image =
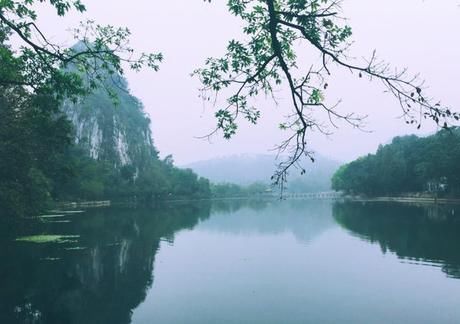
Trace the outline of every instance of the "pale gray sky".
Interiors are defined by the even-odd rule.
[[[70,39],[64,30],[76,26],[79,20],[90,18],[101,24],[109,24],[129,27],[132,33],[132,46],[142,51],[160,51],[166,56],[159,72],[146,71],[139,73],[128,72],[127,77],[134,95],[140,98],[152,120],[154,141],[162,156],[172,154],[178,164],[227,155],[243,153],[265,153],[283,138],[277,128],[280,115],[288,113],[288,101],[283,99],[283,92],[279,92],[280,106],[276,107],[272,101],[260,98],[260,105],[263,109],[263,118],[258,126],[250,127],[243,121],[239,134],[229,142],[216,136],[211,143],[195,138],[209,132],[215,124],[212,105],[204,105],[198,95],[199,81],[189,76],[195,68],[200,67],[206,58],[223,54],[228,40],[232,38],[240,38],[241,21],[228,14],[224,0],[215,0],[210,4],[201,0],[84,0],[88,10],[83,16],[74,14],[65,18],[58,18],[49,10],[41,11],[40,23],[45,32],[55,41],[62,43]],[[427,82],[430,94],[457,110],[460,99],[459,81],[460,77],[460,8],[457,0],[384,0],[344,0],[344,16],[348,18],[354,32],[352,54],[358,58],[369,57],[375,48],[379,56],[399,68],[407,67],[414,73],[420,73]],[[427,124],[419,131],[398,119],[400,112],[397,101],[384,92],[380,83],[368,83],[344,71],[336,74],[330,81],[328,96],[331,100],[342,99],[341,109],[368,114],[367,129],[373,133],[364,133],[344,126],[328,139],[318,134],[313,136],[311,146],[319,153],[344,161],[352,159],[375,150],[380,143],[388,142],[393,136],[411,133],[422,135],[436,130],[435,126]],[[305,48],[307,54],[313,48]]]

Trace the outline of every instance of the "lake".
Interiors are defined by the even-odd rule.
[[[42,217],[0,223],[0,323],[50,323],[54,324],[149,323],[460,323],[460,208],[455,206],[414,206],[399,204],[288,200],[284,201],[230,201],[168,204],[150,209],[117,207],[87,210],[82,213],[51,212]]]

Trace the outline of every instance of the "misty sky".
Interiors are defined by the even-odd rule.
[[[288,97],[281,91],[277,94],[279,106],[261,96],[259,103],[263,116],[258,126],[251,127],[242,120],[238,134],[230,142],[215,136],[211,142],[195,138],[209,132],[215,124],[213,105],[203,103],[198,96],[199,81],[189,76],[191,72],[202,65],[206,57],[223,55],[228,40],[232,38],[242,39],[240,21],[228,13],[224,1],[215,0],[210,4],[201,0],[84,0],[88,10],[84,15],[73,14],[64,18],[57,18],[53,12],[47,9],[41,11],[40,26],[54,42],[71,45],[70,38],[65,29],[75,27],[80,20],[91,18],[102,24],[126,26],[132,31],[132,46],[141,51],[160,51],[166,56],[159,72],[145,71],[138,73],[128,72],[127,76],[132,92],[144,103],[146,112],[151,116],[154,141],[162,156],[172,153],[178,165],[200,160],[240,153],[267,153],[284,137],[277,127],[281,116],[290,112]],[[348,17],[354,33],[351,54],[358,59],[370,56],[375,48],[379,56],[399,68],[406,67],[414,73],[419,73],[427,82],[429,94],[458,111],[460,96],[459,82],[460,76],[460,8],[457,0],[384,0],[344,0],[344,16]],[[353,111],[368,115],[366,133],[343,126],[328,138],[318,134],[312,135],[311,146],[319,153],[343,161],[347,161],[376,150],[379,143],[386,143],[395,135],[413,133],[421,135],[434,132],[437,128],[427,122],[419,132],[396,117],[400,115],[398,103],[392,96],[383,93],[383,88],[379,82],[370,83],[339,69],[329,81],[330,86],[326,94],[331,102],[342,99],[340,110]],[[310,47],[305,47],[304,52],[309,53],[314,50]]]

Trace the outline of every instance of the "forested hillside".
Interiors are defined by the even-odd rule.
[[[451,195],[458,196],[460,192],[460,128],[455,128],[440,131],[434,135],[422,138],[415,136],[395,137],[390,145],[380,146],[376,154],[370,154],[343,166],[335,173],[332,179],[332,185],[335,190],[341,190],[353,194],[362,194],[370,196],[387,195],[396,195],[405,193],[424,192],[430,192],[442,195]]]
[[[171,155],[161,161],[153,144],[150,123],[138,99],[129,94],[127,82],[119,75],[111,76],[105,82],[106,88],[95,89],[92,93],[80,97],[76,100],[58,100],[52,91],[30,93],[22,85],[0,85],[0,177],[0,208],[3,214],[27,214],[36,212],[49,206],[52,201],[113,199],[123,201],[149,202],[154,200],[163,199],[208,197],[210,193],[209,180],[199,177],[190,170],[182,170],[174,166]],[[4,64],[1,74],[14,73],[14,65],[9,72]],[[3,62],[10,53],[8,48],[3,47]]]

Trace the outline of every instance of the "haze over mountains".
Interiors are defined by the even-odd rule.
[[[261,154],[241,154],[206,160],[196,162],[183,166],[191,169],[199,175],[206,178],[215,183],[234,183],[240,185],[248,185],[257,182],[270,183],[270,179],[276,168],[277,161],[275,155]],[[292,170],[288,180],[287,190],[293,192],[309,192],[328,191],[331,187],[330,179],[342,163],[327,158],[317,154],[315,164],[305,160],[304,166],[306,170],[306,174],[301,176],[299,170]]]

